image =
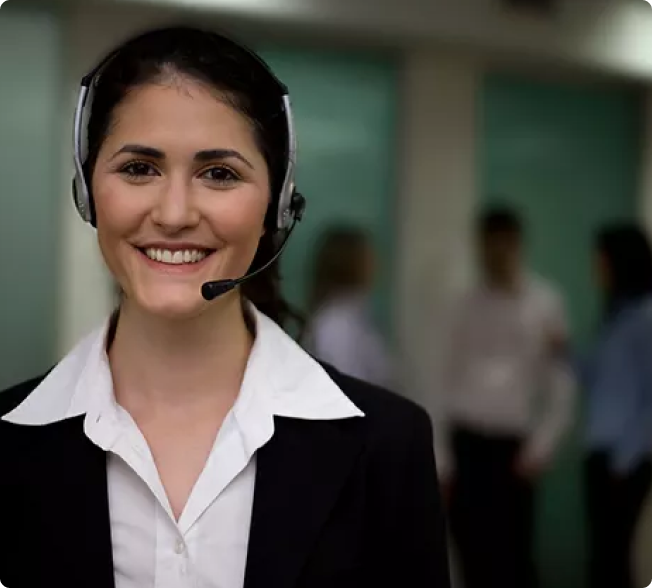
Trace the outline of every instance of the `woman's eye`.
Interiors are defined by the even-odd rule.
[[[153,166],[145,162],[132,162],[127,164],[121,168],[120,173],[121,173],[130,178],[139,178],[156,175],[157,173]]]
[[[219,184],[221,185],[233,183],[240,179],[234,171],[226,167],[219,166],[208,169],[202,173],[201,177],[213,183]]]

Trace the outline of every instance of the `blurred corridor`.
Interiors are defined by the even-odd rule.
[[[507,0],[433,0],[425,7],[420,0],[277,0],[132,0],[54,1],[9,0],[0,10],[0,243],[4,253],[0,258],[0,390],[47,369],[110,310],[116,301],[113,286],[101,262],[94,233],[76,219],[71,197],[71,121],[79,79],[106,49],[139,29],[181,20],[232,32],[260,51],[291,90],[296,114],[299,147],[298,181],[309,200],[306,216],[283,257],[282,270],[287,297],[303,312],[308,312],[313,264],[323,230],[338,225],[359,227],[373,242],[375,274],[368,316],[394,367],[398,390],[425,406],[436,422],[441,405],[444,360],[451,306],[478,277],[474,230],[479,211],[500,203],[518,212],[527,227],[526,265],[553,282],[565,306],[569,348],[580,354],[595,347],[604,307],[594,276],[594,236],[601,226],[630,220],[652,230],[652,60],[652,9],[642,0],[562,0],[540,3],[542,8],[523,11]],[[587,510],[583,487],[585,397],[579,392],[571,423],[550,468],[537,484],[534,550],[541,588],[588,588]],[[636,530],[635,565],[638,586],[647,586],[652,577],[652,500],[648,500]]]

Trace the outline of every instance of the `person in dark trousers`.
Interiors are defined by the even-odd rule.
[[[306,204],[295,188],[296,141],[288,90],[253,52],[214,32],[186,27],[171,27],[144,33],[126,42],[82,81],[75,120],[75,199],[80,216],[95,228],[103,257],[121,292],[119,307],[47,374],[0,394],[0,584],[13,588],[138,588],[167,586],[177,588],[449,588],[446,542],[429,417],[423,409],[396,394],[357,380],[313,359],[283,330],[290,313],[282,296],[276,262]]]
[[[652,479],[652,256],[648,240],[642,229],[634,225],[623,224],[605,227],[597,236],[595,248],[597,275],[603,298],[604,315],[595,351],[583,366],[582,377],[587,396],[586,439],[588,451],[585,467],[585,482],[589,538],[589,587],[594,588],[639,588],[634,582],[633,574],[632,549],[636,528]]]
[[[447,355],[439,426],[440,474],[449,499],[451,529],[457,548],[459,569],[466,588],[531,588],[537,584],[533,555],[534,501],[537,482],[550,465],[571,416],[574,381],[571,364],[563,358],[567,329],[562,299],[552,285],[527,271],[523,261],[523,231],[520,218],[510,209],[490,209],[479,219],[477,240],[481,274],[479,283],[463,297],[454,313]]]

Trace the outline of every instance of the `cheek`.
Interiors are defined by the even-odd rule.
[[[253,191],[246,193],[233,194],[234,198],[226,199],[222,202],[215,203],[206,214],[215,234],[228,246],[244,245],[258,242],[264,231],[264,221],[268,206],[268,198]]]
[[[114,178],[107,174],[96,179],[93,183],[93,197],[98,227],[107,232],[121,231],[138,216],[136,208],[140,199],[132,197],[125,188],[124,184],[118,178]]]
[[[105,259],[111,270],[119,273],[116,263],[116,259],[119,254],[120,248],[128,246],[123,240],[138,230],[147,212],[138,204],[143,200],[131,197],[113,181],[107,179],[94,185],[93,195],[97,222],[97,236],[100,248]]]

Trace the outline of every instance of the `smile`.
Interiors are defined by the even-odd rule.
[[[189,249],[183,250],[174,250],[154,248],[139,249],[143,254],[147,256],[150,260],[169,265],[175,265],[194,264],[200,262],[214,251],[208,250]]]

